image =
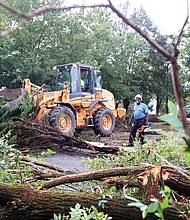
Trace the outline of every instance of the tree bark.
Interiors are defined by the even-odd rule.
[[[136,219],[141,220],[141,212],[138,208],[132,207],[127,206],[128,200],[123,198],[116,198],[112,199],[108,198],[104,209],[98,207],[98,203],[101,199],[101,197],[88,192],[88,193],[80,192],[82,193],[49,191],[45,190],[42,191],[33,189],[30,186],[22,185],[0,183],[0,219],[5,220],[44,220],[48,220],[53,218],[53,213],[62,213],[66,214],[70,211],[70,207],[74,207],[76,203],[80,203],[84,207],[89,207],[93,205],[100,211],[102,211],[110,216],[115,220],[132,220]],[[182,220],[186,218],[181,215],[180,211],[173,207],[171,207],[165,211],[164,215],[166,220]],[[150,214],[146,220],[156,220],[157,218]]]
[[[162,100],[161,99],[158,95],[157,98],[156,112],[157,117],[159,114],[160,109]]]

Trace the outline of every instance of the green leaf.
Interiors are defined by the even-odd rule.
[[[168,103],[168,107],[170,112],[173,116],[177,117],[178,113],[177,107],[173,102],[169,100]]]
[[[158,117],[159,119],[166,122],[177,129],[177,130],[182,131],[183,131],[183,128],[182,123],[179,119],[172,115],[168,114],[169,115],[162,115]]]
[[[157,213],[154,213],[156,216],[162,219],[162,217],[163,217],[161,213],[155,212]]]
[[[160,204],[158,204],[157,212],[158,210],[158,212],[154,214],[157,216],[161,218],[162,219],[164,219],[163,214],[163,210]]]
[[[165,192],[170,194],[171,193],[171,189],[167,186],[165,184],[164,189]]]
[[[147,211],[145,209],[142,213],[142,218],[145,219],[147,215]]]
[[[54,212],[53,216],[54,220],[57,220],[58,218],[56,214]]]
[[[169,204],[168,197],[165,197],[161,204],[161,208],[164,209],[166,209],[167,208]]]
[[[179,119],[172,115],[168,114],[166,115],[162,115],[158,117],[160,120],[164,121],[173,126],[180,127],[178,126],[182,126],[182,123]]]
[[[78,202],[75,206],[75,209],[79,210],[81,206]]]
[[[147,213],[155,213],[156,210],[157,212],[158,206],[159,206],[157,202],[153,203],[152,203],[148,206]]]
[[[171,196],[169,199],[169,204],[173,204],[174,202]]]

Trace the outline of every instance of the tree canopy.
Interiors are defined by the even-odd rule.
[[[46,13],[34,18],[23,27],[8,36],[3,38],[0,43],[1,59],[0,66],[1,78],[0,87],[4,86],[7,88],[16,88],[20,86],[23,79],[30,78],[33,83],[38,85],[47,84],[54,89],[54,82],[55,74],[52,68],[58,64],[77,62],[93,65],[101,69],[103,73],[103,87],[114,93],[116,99],[133,98],[136,93],[141,93],[147,103],[152,98],[156,98],[159,104],[158,110],[166,103],[168,98],[173,99],[173,93],[170,73],[167,62],[161,55],[136,33],[125,25],[107,9],[96,8],[94,9],[77,9],[62,12],[60,11]],[[142,7],[134,10],[132,14],[129,14],[129,5],[127,2],[125,5],[121,5],[123,13],[132,19],[139,27],[160,44],[164,47],[168,48],[167,40],[175,37],[173,36],[163,36]],[[43,5],[52,5],[52,1],[27,1],[23,2],[18,0],[9,0],[8,3],[18,9],[27,12],[38,8]],[[2,16],[1,21],[1,31],[18,23],[22,18],[12,14],[4,9],[0,8]],[[183,78],[184,84],[188,79],[188,55],[183,57],[182,63],[183,65]],[[187,39],[182,52],[188,54],[188,33],[186,36]],[[56,6],[61,6],[62,1],[56,1]]]

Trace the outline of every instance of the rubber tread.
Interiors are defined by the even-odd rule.
[[[55,127],[56,127],[66,135],[69,136],[73,136],[74,132],[75,132],[76,124],[75,117],[73,111],[69,108],[65,106],[61,106],[57,107],[51,110],[49,114],[49,122],[50,126]],[[71,128],[68,132],[64,132],[61,128],[60,130],[59,124],[59,120],[61,116],[65,114],[67,114],[67,115],[71,120],[71,124],[72,124]]]
[[[93,128],[96,135],[100,134],[102,136],[110,136],[112,133],[115,127],[115,118],[112,111],[110,109],[103,107],[105,108],[101,108],[97,110],[93,117],[94,122],[94,126]],[[106,115],[108,114],[111,118],[112,120],[112,124],[110,128],[111,129],[106,130],[106,128],[105,130],[102,124],[102,118]]]

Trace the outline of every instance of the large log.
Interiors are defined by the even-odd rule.
[[[103,209],[98,206],[98,202],[101,200],[100,196],[90,193],[66,192],[62,192],[43,190],[37,190],[33,189],[29,186],[25,185],[11,184],[0,183],[0,219],[5,220],[44,220],[48,220],[52,218],[54,213],[63,213],[68,214],[70,207],[74,207],[76,203],[80,203],[84,207],[89,207],[93,205],[100,211],[102,211],[113,217],[113,220],[133,220],[137,219],[140,220],[142,219],[140,210],[134,207],[126,206],[129,201],[123,198],[112,198],[114,199],[107,198],[107,202],[104,209]],[[173,207],[170,207],[164,212],[165,220],[185,220],[185,217],[183,217],[179,210]],[[156,220],[157,218],[150,214],[146,220]]]

